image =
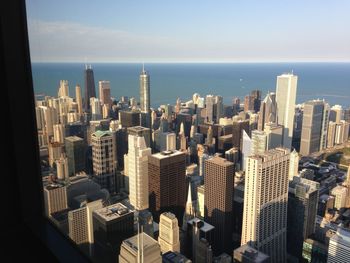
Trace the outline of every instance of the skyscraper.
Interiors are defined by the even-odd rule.
[[[323,125],[323,121],[324,113],[325,102],[320,100],[312,100],[314,101],[309,101],[304,104],[304,109],[302,127],[301,140],[300,149],[300,153],[305,156],[320,150],[322,129]]]
[[[149,113],[150,111],[150,78],[149,74],[145,71],[144,66],[140,75],[140,107],[142,112],[146,112]]]
[[[76,102],[78,105],[78,113],[81,117],[83,114],[83,109],[82,98],[81,89],[80,85],[76,85]]]
[[[163,253],[170,251],[176,252],[180,252],[179,230],[178,221],[175,215],[169,212],[165,212],[160,215],[159,229],[159,233],[158,242],[160,246],[162,254]]]
[[[277,148],[272,150],[267,151],[262,155],[253,155],[248,158],[245,180],[243,221],[241,245],[247,244],[270,256],[272,262],[286,262],[286,244],[287,222],[288,180],[290,150],[283,148]]]
[[[262,154],[266,151],[267,147],[267,136],[264,131],[254,130],[253,132],[252,130],[251,145],[251,153],[254,154]]]
[[[133,205],[136,210],[143,210],[149,208],[148,197],[148,158],[151,154],[151,148],[147,148],[145,138],[140,136],[130,135],[128,137],[128,162],[127,166],[129,179],[129,197],[131,205]]]
[[[214,226],[215,228],[213,244],[214,255],[218,255],[223,252],[230,253],[232,252],[232,206],[233,190],[234,164],[221,157],[216,156],[205,161],[205,176],[204,183],[205,187],[204,191],[205,205],[205,221]]]
[[[68,97],[69,95],[69,90],[68,81],[66,80],[60,80],[60,85],[58,93],[58,97]]]
[[[67,197],[67,190],[66,186],[59,184],[51,184],[49,185],[44,187],[44,193],[45,211],[47,216],[49,216],[53,213],[61,211],[68,208]]]
[[[299,162],[300,158],[298,153],[295,149],[291,152],[290,159],[289,171],[289,175],[288,177],[290,181],[293,180],[294,175],[295,176],[298,176],[299,166]]]
[[[65,137],[65,145],[66,153],[68,161],[68,172],[69,176],[72,176],[79,172],[85,170],[86,161],[85,157],[86,153],[86,145],[83,139],[79,137],[75,136]]]
[[[293,132],[294,121],[295,107],[296,96],[297,90],[297,83],[298,77],[290,73],[286,73],[288,74],[283,74],[277,77],[276,92],[277,114],[277,118],[278,124],[284,125],[283,140],[283,147],[290,149],[291,147]]]
[[[212,123],[213,123],[214,117],[214,103],[215,97],[212,95],[207,95],[206,98],[205,102],[206,106],[205,105],[206,111],[206,117],[205,122]]]
[[[84,73],[85,88],[84,107],[85,111],[88,112],[89,112],[90,108],[90,98],[95,97],[96,97],[95,85],[94,78],[94,74],[91,65],[86,65]]]
[[[116,144],[116,138],[113,134],[113,132],[105,131],[97,131],[91,135],[92,152],[94,177],[101,186],[102,187],[108,189],[109,192],[113,193],[116,191],[115,184],[115,174],[117,167]]]
[[[258,129],[260,130],[264,130],[266,122],[267,123],[276,123],[277,115],[277,111],[276,94],[272,92],[269,92],[261,103],[259,115],[258,125]]]
[[[158,221],[160,213],[169,211],[175,214],[177,218],[182,218],[184,212],[186,201],[186,154],[178,151],[163,151],[149,156],[148,161],[149,191],[149,207],[156,221]]]
[[[308,238],[314,233],[319,195],[319,183],[299,177],[294,177],[292,181],[289,184],[288,210],[287,231],[287,252],[300,259],[302,258],[303,241]]]
[[[330,239],[328,253],[328,258],[327,263],[337,263],[348,262],[350,257],[350,230],[343,227],[344,226],[339,226],[335,235],[333,235]]]
[[[111,95],[110,81],[102,80],[103,81],[99,81],[99,98],[102,105],[108,104],[110,108],[112,106]]]

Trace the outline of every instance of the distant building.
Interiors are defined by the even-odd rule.
[[[140,121],[140,112],[137,110],[125,111],[127,110],[120,110],[119,112],[119,116],[118,118],[120,123],[122,127],[126,127],[126,128],[130,127],[139,126],[141,122]]]
[[[163,253],[170,251],[175,252],[180,252],[179,230],[178,221],[175,215],[169,212],[165,212],[160,215],[159,228],[159,233],[158,242],[160,246],[162,254]]]
[[[261,103],[260,108],[258,124],[258,130],[263,131],[265,128],[265,124],[268,123],[277,123],[277,111],[276,94],[272,92],[269,92]]]
[[[102,80],[100,81],[99,82],[99,98],[102,105],[109,105],[110,108],[112,106],[111,95],[110,81]]]
[[[230,162],[223,158],[219,157],[214,157],[205,161],[205,187],[204,192],[205,203],[204,201],[205,209],[205,221],[214,226],[215,230],[213,244],[214,253],[218,255],[225,251],[229,252],[232,248],[232,203],[234,168],[234,163]]]
[[[128,135],[140,136],[144,137],[146,144],[147,147],[152,147],[151,144],[151,130],[148,128],[140,126],[135,126],[127,128]]]
[[[268,263],[269,261],[269,256],[253,248],[246,244],[234,250],[233,257],[233,262],[236,263]]]
[[[96,97],[96,93],[95,86],[93,70],[92,71],[91,65],[89,66],[86,65],[85,72],[84,70],[85,89],[84,106],[84,110],[87,112],[89,112],[90,108],[90,98],[95,97]]]
[[[288,74],[283,74],[277,77],[276,92],[277,113],[277,117],[278,123],[284,126],[283,137],[283,147],[290,149],[291,147],[293,132],[294,123],[295,105],[297,89],[297,83],[298,77],[289,72]]]
[[[141,233],[124,240],[120,248],[119,259],[119,263],[140,263],[138,262],[160,263],[162,262],[162,258],[161,254],[160,247],[156,240],[144,233]]]

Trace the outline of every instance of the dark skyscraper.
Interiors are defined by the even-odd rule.
[[[165,151],[163,152],[154,154],[148,157],[149,194],[149,208],[154,216],[155,221],[159,221],[159,215],[163,212],[171,212],[175,214],[177,218],[183,218],[183,215],[185,208],[187,194],[186,196],[186,154],[179,151]],[[180,225],[182,220],[180,220]]]
[[[91,97],[95,97],[96,98],[95,84],[94,80],[94,76],[93,71],[91,65],[86,65],[86,67],[84,73],[85,89],[84,106],[84,110],[88,112],[89,110],[90,112],[90,99]]]
[[[205,161],[205,191],[204,195],[205,201],[205,221],[214,226],[215,227],[213,243],[214,254],[218,255],[223,252],[232,253],[232,224],[233,220],[232,216],[233,198],[233,191],[234,183],[233,179],[234,175],[234,163],[230,162],[223,158],[219,157],[214,157]]]

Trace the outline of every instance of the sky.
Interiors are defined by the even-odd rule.
[[[102,0],[98,1],[66,0],[26,0],[26,6],[31,58],[33,62],[237,62],[296,62],[301,61],[350,62],[350,1],[346,0],[263,0],[211,0],[191,1],[179,0],[175,1],[163,0]]]

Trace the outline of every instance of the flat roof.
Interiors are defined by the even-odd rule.
[[[83,141],[83,138],[76,136],[68,136],[70,137],[65,137],[65,140],[72,141],[70,142],[79,141]]]
[[[133,212],[126,207],[126,206],[121,203],[118,203],[111,205],[94,211],[94,214],[95,213],[104,219],[104,220],[109,221],[113,220],[117,218],[120,218],[124,216],[132,213]]]
[[[92,134],[92,135],[96,137],[100,137],[98,138],[105,136],[105,135],[110,136],[111,134],[111,132],[109,131],[103,131],[99,130],[95,132]]]
[[[164,151],[157,153],[153,154],[152,157],[159,159],[164,159],[170,157],[176,156],[184,154],[183,152],[175,150],[176,151]]]
[[[246,244],[234,250],[234,255],[239,254],[240,254],[245,258],[247,258],[251,260],[254,260],[254,262],[261,262],[268,259],[269,257],[269,256],[253,248],[247,244]]]
[[[201,222],[199,221],[203,222],[203,226],[199,229],[203,231],[203,232],[207,232],[213,230],[215,227],[206,222],[205,221],[198,218],[194,218],[188,221],[188,223],[192,224],[194,222]]]
[[[234,163],[227,160],[227,159],[217,156],[215,156],[205,161],[208,162],[213,163],[224,166],[229,166],[234,165]]]
[[[148,247],[152,247],[156,245],[158,246],[158,242],[154,239],[150,237],[150,236],[143,232],[139,234],[140,242],[141,243],[143,244],[143,248],[144,250],[148,248]],[[135,253],[136,254],[138,250],[138,233],[130,238],[127,239],[123,241],[123,245],[128,247],[134,251]],[[142,239],[142,243],[141,241]]]

